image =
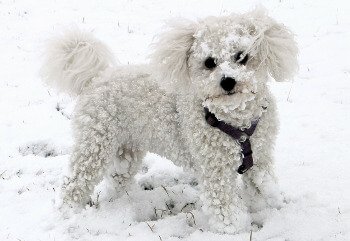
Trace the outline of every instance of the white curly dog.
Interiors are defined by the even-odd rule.
[[[276,106],[267,85],[269,75],[278,81],[292,78],[297,69],[297,48],[294,36],[286,27],[269,17],[263,9],[243,14],[234,14],[222,17],[209,17],[197,22],[181,21],[171,24],[168,31],[159,37],[149,65],[137,66],[114,66],[113,58],[107,47],[89,34],[77,31],[71,32],[54,41],[48,50],[43,74],[47,82],[68,93],[78,95],[73,122],[75,145],[71,157],[70,176],[65,178],[63,186],[63,202],[69,206],[85,205],[97,184],[106,176],[113,174],[113,179],[118,187],[125,188],[137,172],[146,153],[153,152],[172,160],[175,164],[195,173],[199,180],[204,213],[209,216],[209,224],[213,231],[232,233],[247,229],[251,223],[249,212],[256,212],[267,207],[278,207],[282,201],[274,175],[272,153],[277,129]],[[240,166],[243,185],[239,185],[237,170]]]

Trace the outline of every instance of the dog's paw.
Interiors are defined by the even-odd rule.
[[[246,184],[241,192],[241,196],[243,199],[250,213],[255,213],[267,209],[275,209],[280,210],[285,204],[286,199],[280,189],[278,184],[272,180],[265,180],[264,182],[260,182],[260,185],[255,185],[251,182],[246,182]]]
[[[68,219],[77,214],[81,213],[84,209],[83,205],[77,204],[79,203],[69,202],[62,202],[58,207],[58,205],[56,206],[59,212],[64,219]]]
[[[265,205],[259,209],[257,211],[265,209],[265,208],[270,209],[275,209],[279,210],[285,205],[285,201],[286,199],[284,194],[280,189],[278,184],[274,182],[270,182],[269,185],[264,185],[259,188],[261,199],[264,201]]]
[[[274,195],[265,196],[261,196],[259,200],[258,197],[251,205],[250,209],[252,220],[252,224],[257,226],[258,228],[262,228],[265,221],[266,220],[271,216],[271,213],[277,212],[288,204],[289,200],[285,196],[283,192],[275,192]]]
[[[243,215],[233,216],[231,218],[225,217],[224,220],[210,219],[209,224],[211,228],[211,231],[221,233],[231,234],[235,234],[243,232],[248,231],[251,225],[251,219],[249,215],[241,213]]]
[[[279,210],[285,206],[287,202],[287,201],[283,192],[279,191],[275,193],[267,198],[266,203],[267,201],[267,207],[271,209],[275,209]]]
[[[222,233],[234,234],[246,231],[250,228],[251,224],[251,218],[247,210],[240,209],[240,208],[234,205],[230,205],[230,207],[225,208],[223,207],[219,209],[215,209],[213,214],[209,215],[209,224],[212,230],[212,231]]]

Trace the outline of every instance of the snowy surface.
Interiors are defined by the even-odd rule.
[[[72,141],[70,122],[70,117],[75,101],[66,96],[56,94],[41,83],[38,73],[45,41],[63,30],[74,26],[91,31],[110,46],[122,64],[131,64],[145,62],[153,36],[160,32],[163,21],[173,17],[184,17],[195,19],[209,15],[221,15],[233,12],[244,12],[260,1],[161,0],[153,1],[133,0],[110,1],[0,0],[0,240],[154,240],[218,240],[249,240],[250,232],[233,235],[220,235],[206,231],[205,217],[197,210],[200,206],[196,181],[170,162],[155,155],[148,155],[137,178],[134,190],[118,198],[102,182],[94,196],[95,205],[69,218],[63,218],[57,210],[57,195],[62,175],[66,170]],[[277,97],[280,114],[281,127],[275,152],[277,172],[282,190],[289,201],[281,210],[267,210],[268,218],[262,227],[252,227],[252,240],[290,241],[329,240],[350,240],[350,153],[349,149],[350,137],[350,5],[348,1],[311,0],[297,1],[278,0],[262,2],[271,15],[291,28],[296,34],[300,49],[300,71],[294,81],[287,83],[271,83],[271,88]]]

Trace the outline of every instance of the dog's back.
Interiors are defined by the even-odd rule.
[[[110,128],[109,132],[114,133],[118,143],[131,143],[141,149],[159,154],[165,156],[170,159],[177,159],[177,153],[173,151],[179,148],[180,139],[179,128],[179,115],[177,109],[175,96],[160,89],[154,78],[149,72],[146,66],[122,66],[108,69],[103,72],[86,87],[79,97],[78,105],[76,109],[76,115],[85,115],[88,108],[93,111],[87,115],[96,117],[96,122],[102,122]],[[74,122],[79,122],[80,118],[75,118]],[[76,125],[83,125],[83,122]]]

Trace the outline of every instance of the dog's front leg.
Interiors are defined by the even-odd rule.
[[[281,195],[276,177],[275,177],[273,168],[271,164],[264,163],[264,164],[259,163],[255,165],[252,169],[243,174],[244,194],[246,197],[247,206],[249,207],[251,212],[257,212],[263,210],[267,208],[280,208],[282,204],[282,195]],[[257,157],[255,161],[258,161]]]
[[[203,188],[201,198],[203,202],[203,209],[205,213],[209,215],[209,223],[211,228],[215,231],[226,233],[236,233],[249,227],[250,227],[250,218],[248,215],[247,209],[244,203],[238,195],[238,189],[236,183],[237,173],[230,164],[224,164],[218,160],[212,160],[207,163],[202,165],[202,178]]]
[[[272,209],[280,209],[283,205],[283,196],[279,188],[277,180],[274,174],[274,170],[273,166],[272,161],[269,157],[264,157],[260,156],[260,158],[254,158],[255,164],[251,169],[244,173],[242,178],[243,182],[243,191],[242,196],[251,214],[253,221],[253,223],[261,227],[265,221],[268,217],[269,213]]]
[[[275,174],[273,152],[273,147],[276,136],[278,123],[277,124],[276,116],[274,112],[273,104],[270,108],[270,112],[267,112],[261,119],[258,127],[252,141],[254,165],[251,169],[244,173],[242,177],[244,186],[242,195],[251,213],[255,213],[253,216],[255,223],[260,224],[264,222],[266,210],[273,208],[281,208],[283,204],[283,197],[279,188]]]
[[[257,213],[265,210],[269,208],[280,208],[283,204],[283,197],[281,194],[275,174],[274,169],[273,147],[276,136],[278,124],[275,115],[275,107],[272,105],[269,110],[261,119],[252,140],[252,144],[254,165],[250,170],[243,174],[242,178],[244,186],[243,191],[243,196],[251,213]],[[262,220],[257,222],[264,221]]]

